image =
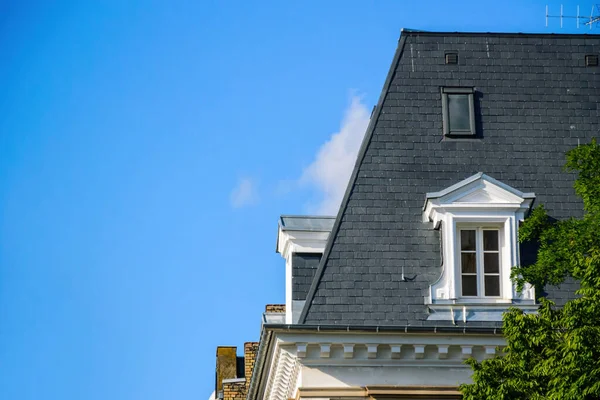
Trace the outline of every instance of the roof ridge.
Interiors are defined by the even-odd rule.
[[[581,37],[585,37],[589,38],[594,37],[599,37],[600,34],[596,33],[566,33],[544,32],[494,32],[464,31],[430,31],[406,28],[401,28],[401,36],[406,35],[444,36],[484,36],[507,37]]]
[[[401,33],[399,42],[374,112],[372,115],[363,140],[347,187],[335,220],[331,233],[330,233],[322,256],[309,289],[305,303],[298,320],[298,324],[304,324],[309,311],[320,283],[334,242],[340,228],[342,217],[348,205],[352,190],[356,183],[358,176],[358,172],[362,164],[383,108],[384,101],[388,93],[390,88],[405,46],[406,36]]]

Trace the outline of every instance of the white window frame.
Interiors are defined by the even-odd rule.
[[[510,279],[511,268],[519,264],[518,225],[529,209],[535,197],[534,193],[523,193],[482,173],[479,173],[441,191],[427,194],[423,212],[424,222],[432,222],[432,227],[441,230],[442,250],[442,272],[440,277],[430,288],[429,295],[426,299],[426,304],[496,304],[535,303],[532,287],[528,285],[522,292],[517,292],[515,286]],[[477,296],[462,296],[461,285],[459,230],[467,227],[474,227],[498,229],[499,233],[500,281],[500,297],[481,296],[483,287]]]
[[[501,226],[485,224],[481,225],[458,225],[456,241],[458,262],[457,267],[459,271],[460,278],[457,283],[460,298],[466,301],[480,299],[498,299],[502,298],[503,277],[502,264],[503,252],[504,248],[503,243],[503,229]],[[466,274],[462,270],[462,255],[465,251],[462,250],[462,238],[461,231],[475,231],[476,246],[473,252],[476,256],[476,270],[474,274],[477,279],[477,296],[467,296],[463,294],[462,281],[462,276]],[[498,273],[490,273],[486,274],[484,270],[484,255],[486,251],[492,253],[492,251],[483,249],[483,231],[494,231],[498,232],[498,250],[493,252],[498,254],[498,259],[499,269]],[[485,294],[485,275],[499,276],[499,294],[496,296],[490,296]]]

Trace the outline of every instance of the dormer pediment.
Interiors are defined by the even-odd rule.
[[[424,208],[424,220],[436,223],[439,221],[439,214],[449,211],[462,209],[479,210],[486,210],[525,211],[529,209],[536,196],[532,193],[524,193],[489,176],[481,172],[443,190],[436,192],[427,193]]]

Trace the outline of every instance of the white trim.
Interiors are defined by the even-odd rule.
[[[484,224],[472,225],[471,224],[465,225],[461,224],[457,226],[456,245],[458,246],[456,263],[458,270],[458,274],[460,278],[457,282],[457,291],[460,295],[461,303],[470,301],[479,302],[488,302],[495,299],[500,300],[504,299],[502,290],[503,284],[502,280],[503,276],[502,259],[503,261],[506,246],[504,237],[504,231],[502,226]],[[498,233],[498,250],[493,251],[498,255],[499,272],[492,275],[498,275],[499,279],[498,296],[489,296],[485,294],[485,283],[484,256],[486,251],[483,247],[483,241],[484,231],[494,231]],[[477,295],[473,296],[467,296],[463,295],[462,278],[465,274],[462,270],[462,254],[466,252],[471,253],[475,255],[476,269],[474,273],[469,273],[476,276],[477,291]],[[475,231],[475,250],[462,250],[462,231]]]
[[[292,260],[293,254],[298,253],[323,253],[330,232],[326,231],[302,230],[296,230],[286,229],[279,226],[277,244],[277,251],[285,260],[286,275],[285,288],[286,307],[285,318],[285,324],[293,324],[294,306],[293,296],[292,271],[293,271]]]
[[[451,384],[455,382],[468,382],[471,370],[464,362],[464,358],[473,357],[479,360],[491,357],[496,353],[496,349],[507,345],[502,335],[459,333],[441,334],[437,333],[333,332],[275,332],[274,343],[272,350],[266,359],[265,391],[258,398],[266,400],[285,400],[296,398],[299,388],[342,388],[352,386],[368,387],[373,385],[396,384],[408,384],[413,379],[424,380],[423,375],[428,375],[434,384]]]
[[[290,353],[290,351],[281,347],[281,343],[279,339],[275,345],[271,367],[269,373],[267,385],[264,397],[265,400],[286,400],[293,397],[298,376],[298,357]]]
[[[426,193],[426,198],[429,199],[443,197],[464,187],[471,183],[482,180],[484,180],[516,196],[524,199],[528,198],[533,199],[535,198],[535,194],[530,192],[529,193],[525,193],[518,190],[481,172],[478,173],[455,184],[447,188],[437,192]]]
[[[230,379],[223,379],[222,382],[223,384],[230,383],[245,383],[246,381],[246,379],[244,378],[232,378]]]
[[[533,289],[529,284],[521,293],[517,293],[515,286],[510,279],[511,268],[519,263],[518,238],[518,222],[523,220],[535,197],[534,193],[524,193],[492,178],[481,172],[441,191],[426,194],[423,216],[424,222],[432,222],[435,229],[441,226],[442,254],[443,260],[442,273],[438,281],[431,285],[429,295],[424,302],[429,305],[442,304],[492,304],[501,305],[505,309],[510,305],[516,303],[535,304]],[[501,297],[482,297],[480,292],[478,297],[460,297],[460,253],[458,236],[460,228],[468,226],[482,227],[489,226],[499,230],[500,238],[500,277]],[[485,312],[477,314],[476,309],[472,309],[468,314],[465,310],[457,319],[454,311],[448,310],[444,313],[438,313],[429,319],[440,319],[444,314],[449,320],[485,320],[485,316],[490,316],[490,320],[497,320],[496,316]]]

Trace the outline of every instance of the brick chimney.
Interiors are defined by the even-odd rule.
[[[216,354],[216,371],[215,394],[218,399],[219,393],[223,391],[223,380],[233,379],[237,378],[237,356],[236,354],[237,348],[232,346],[218,346]]]
[[[244,345],[244,363],[245,369],[246,389],[248,389],[250,385],[251,380],[253,371],[259,346],[259,342],[246,342]]]
[[[270,313],[285,313],[286,309],[286,305],[284,304],[267,304],[265,308],[265,312]]]
[[[235,380],[227,381],[223,382],[223,400],[245,400],[247,391],[246,387],[246,383],[244,379]]]
[[[259,346],[259,342],[246,342],[244,345],[244,357],[237,357],[237,348],[233,346],[217,346],[216,359],[215,398],[225,400],[245,400],[250,384],[257,356]],[[266,305],[266,313],[277,314],[285,313],[285,305],[275,304]]]

